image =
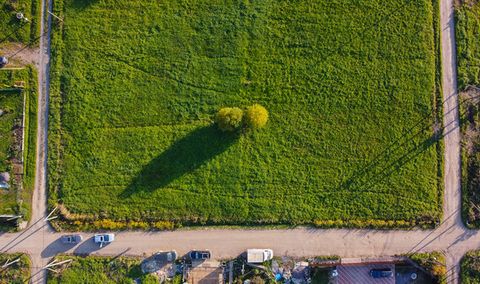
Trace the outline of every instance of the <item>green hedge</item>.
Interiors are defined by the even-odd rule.
[[[19,253],[8,254],[0,253],[0,264],[4,264],[7,260],[12,261],[20,257],[20,261],[10,266],[5,269],[0,269],[0,284],[22,284],[27,283],[30,276],[30,272],[31,262],[28,256],[23,254]]]

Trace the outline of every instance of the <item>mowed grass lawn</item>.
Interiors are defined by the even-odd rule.
[[[338,221],[395,220],[413,222],[437,220],[440,216],[441,200],[438,147],[434,139],[435,77],[434,16],[436,12],[431,0],[400,1],[361,0],[257,1],[132,1],[120,0],[80,1],[67,0],[56,3],[56,10],[64,19],[63,31],[54,35],[54,65],[50,128],[50,203],[63,203],[73,219],[106,218],[117,220],[165,220],[185,224],[284,224],[321,223],[328,220]],[[212,117],[221,106],[245,107],[255,103],[261,104],[269,110],[270,120],[266,129],[236,137],[220,133],[212,124]]]

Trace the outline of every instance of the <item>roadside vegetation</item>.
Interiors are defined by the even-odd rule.
[[[41,9],[39,0],[4,0],[0,5],[0,31],[2,31],[0,38],[0,45],[10,42],[17,42],[28,43],[38,37],[40,29],[40,11]],[[19,20],[16,16],[17,13],[21,13],[30,21]]]
[[[462,178],[463,200],[463,214],[466,225],[470,228],[476,228],[480,227],[480,196],[478,188],[480,187],[480,128],[479,124],[480,120],[479,114],[480,98],[480,44],[479,40],[480,34],[480,5],[478,1],[466,1],[460,1],[456,9],[456,31],[458,78],[458,87],[460,94],[460,110],[462,141]]]
[[[436,283],[442,284],[446,283],[446,278],[447,272],[445,255],[440,252],[432,252],[428,253],[416,253],[408,255],[408,257],[420,266],[424,268],[427,273],[431,275],[436,281]]]
[[[441,129],[437,105],[440,101],[437,52],[438,2],[429,0],[401,2],[396,1],[362,0],[346,5],[344,0],[320,0],[294,4],[283,1],[244,2],[190,1],[65,1],[55,1],[55,13],[64,19],[52,36],[51,110],[49,122],[49,206],[60,205],[63,218],[53,224],[58,228],[79,229],[171,228],[183,225],[231,225],[314,224],[318,226],[393,227],[432,226],[440,220],[442,196],[442,154],[438,134]],[[267,110],[268,124],[264,118],[254,122],[264,128],[241,135],[220,131],[214,122],[217,111],[224,107],[238,107],[253,115],[257,110],[247,108],[258,103]]]
[[[60,283],[67,283],[71,284],[78,283],[101,283],[106,284],[133,283],[137,278],[140,282],[135,283],[150,284],[159,283],[159,281],[154,275],[142,275],[140,267],[140,259],[131,257],[117,257],[119,258],[92,256],[85,257],[75,256],[57,256],[56,259],[60,260],[73,259],[73,261],[55,269],[56,272],[48,271],[47,284]]]
[[[460,279],[462,284],[480,284],[480,251],[469,251],[463,258],[461,262],[461,272]]]
[[[34,186],[36,145],[37,91],[37,75],[33,67],[29,67],[19,70],[0,70],[0,109],[3,114],[0,117],[0,172],[9,177],[9,182],[10,188],[6,189],[0,189],[0,214],[15,215],[22,215],[24,220],[29,220],[30,216],[31,202],[31,198]],[[5,223],[0,220],[0,227],[4,229],[12,229],[15,224]],[[25,136],[22,142],[22,135]],[[1,178],[4,180],[5,176]]]
[[[19,258],[20,258],[20,262],[16,262],[9,266],[5,268],[0,269],[0,284],[22,284],[27,283],[30,276],[30,259],[25,255],[17,253],[18,254],[6,254],[0,253],[0,265],[4,265],[7,261],[12,262]]]
[[[456,10],[456,33],[458,77],[458,89],[463,90],[470,85],[480,86],[480,43],[478,39],[480,36],[480,2],[476,0],[459,0]]]

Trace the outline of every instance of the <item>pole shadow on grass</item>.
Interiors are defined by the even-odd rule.
[[[441,125],[436,119],[436,114],[434,109],[432,112],[423,117],[402,135],[401,138],[394,141],[363,167],[360,168],[351,176],[339,186],[338,190],[346,190],[359,192],[364,191],[376,191],[375,187],[396,172],[405,165],[413,160],[426,151],[431,147],[436,146],[442,139],[459,126],[454,120],[446,125]],[[416,140],[432,130],[434,132],[417,143]],[[468,103],[472,98],[459,101],[460,106]],[[463,117],[465,110],[458,114]],[[443,114],[444,116],[453,110]]]
[[[221,131],[214,125],[198,128],[183,138],[177,141],[169,148],[148,163],[121,194],[121,198],[126,198],[138,192],[145,191],[151,191],[168,186],[170,183],[186,174],[191,172],[225,151],[238,140],[239,135],[235,133],[226,133]]]

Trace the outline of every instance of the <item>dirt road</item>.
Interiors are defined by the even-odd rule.
[[[453,0],[442,0],[440,9],[441,17],[441,28],[442,76],[442,81],[444,101],[443,107],[445,131],[446,135],[444,140],[445,146],[445,173],[444,180],[445,184],[444,203],[444,215],[448,216],[452,215],[451,222],[457,232],[471,233],[464,226],[461,217],[461,166],[459,117],[458,102],[456,64],[455,25]],[[458,250],[454,246],[448,250],[447,257],[447,265],[450,272],[448,283],[458,283],[457,277],[459,274],[459,261],[465,251]],[[479,247],[475,246],[472,249]]]
[[[461,220],[460,165],[460,134],[458,124],[458,100],[456,90],[456,59],[453,11],[453,0],[441,0],[441,7],[443,86],[444,99],[445,151],[445,185],[444,220],[438,228],[429,231],[421,230],[406,231],[388,230],[357,230],[343,229],[321,230],[306,228],[299,228],[288,230],[231,230],[225,229],[183,230],[171,232],[121,232],[117,234],[115,242],[101,249],[93,244],[91,238],[94,234],[84,234],[85,241],[74,247],[63,246],[59,240],[61,234],[53,232],[44,219],[46,214],[46,144],[48,120],[49,73],[49,55],[50,33],[43,37],[40,44],[41,49],[39,61],[39,80],[40,84],[37,156],[37,172],[33,204],[33,220],[28,228],[20,233],[0,235],[0,252],[25,252],[31,256],[33,265],[32,272],[32,283],[45,283],[45,271],[43,267],[58,253],[96,254],[103,255],[135,255],[150,254],[159,250],[175,249],[181,254],[196,248],[209,248],[216,258],[236,257],[247,248],[256,247],[271,247],[277,255],[308,256],[336,254],[345,257],[380,256],[422,251],[445,251],[447,258],[449,283],[458,283],[459,259],[469,250],[480,248],[480,232],[467,230]],[[43,0],[43,12],[42,31],[50,26],[51,19],[44,11],[52,5]]]

